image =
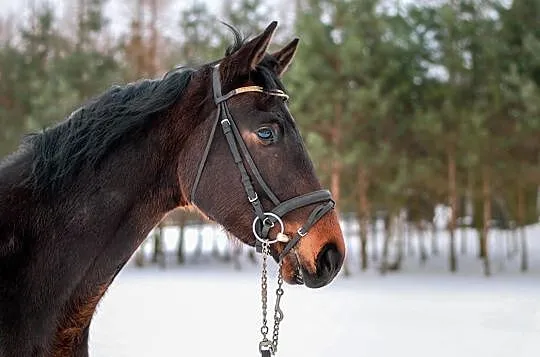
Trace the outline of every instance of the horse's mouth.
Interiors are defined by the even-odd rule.
[[[293,278],[295,283],[299,285],[304,285],[304,280],[301,266],[299,258],[296,249],[293,249],[293,253],[294,257],[293,261],[294,267],[294,271]]]
[[[286,279],[287,283],[294,285],[304,285],[304,279],[302,269],[303,271],[297,251],[294,247],[286,256],[288,264],[291,264],[291,269],[292,273]],[[279,261],[279,254],[275,251],[273,251],[272,254],[277,261]]]

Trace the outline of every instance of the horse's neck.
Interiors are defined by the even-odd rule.
[[[90,319],[94,306],[90,303],[99,299],[117,273],[151,230],[167,212],[183,203],[177,175],[178,161],[186,139],[193,128],[193,122],[174,126],[180,133],[174,132],[166,119],[156,118],[161,124],[137,141],[123,145],[105,159],[98,170],[84,169],[71,184],[50,201],[32,195],[32,190],[17,182],[19,176],[28,176],[31,170],[31,152],[27,151],[1,167],[0,172],[0,335],[17,330],[23,336],[20,341],[13,340],[13,345],[25,351],[26,343],[34,338],[36,346],[51,346],[61,331],[76,331],[90,320],[81,320],[82,325],[71,326],[70,314],[84,313]],[[19,311],[10,321],[4,320],[1,311]],[[28,352],[36,347],[28,344]],[[170,120],[183,121],[177,117]]]
[[[112,153],[95,172],[81,175],[71,191],[68,198],[72,200],[71,204],[76,208],[104,216],[103,221],[118,219],[118,221],[108,223],[119,225],[125,220],[131,219],[152,226],[168,211],[179,205],[179,196],[178,181],[176,175],[176,154],[150,135],[131,145],[125,145],[116,152]],[[79,199],[86,200],[84,205]]]
[[[174,155],[151,134],[135,142],[124,145],[107,157],[96,171],[86,168],[68,185],[61,192],[53,193],[52,198],[41,198],[37,196],[30,196],[32,191],[29,187],[19,187],[14,183],[0,182],[0,190],[3,190],[0,202],[1,223],[14,228],[16,238],[28,245],[30,253],[38,255],[42,252],[31,247],[45,245],[50,249],[66,249],[58,252],[61,266],[82,270],[93,269],[88,265],[101,254],[114,264],[118,264],[129,256],[155,224],[157,224],[164,214],[179,204],[179,193]],[[13,164],[6,169],[12,175],[23,171],[28,172],[31,164],[27,158],[21,158],[20,164]],[[76,252],[80,259],[80,263],[72,259],[70,252]],[[29,256],[28,263],[39,261]],[[6,198],[10,196],[14,196],[10,203]],[[114,272],[117,266],[110,268]]]

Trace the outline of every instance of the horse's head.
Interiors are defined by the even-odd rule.
[[[219,63],[201,68],[194,76],[213,89],[204,102],[201,116],[205,118],[197,128],[186,148],[193,167],[179,170],[184,195],[206,215],[224,226],[228,231],[250,246],[258,244],[254,234],[277,243],[270,245],[270,252],[276,260],[282,259],[282,271],[285,281],[292,283],[304,283],[310,287],[321,287],[331,282],[341,268],[345,252],[344,240],[329,192],[322,190],[296,124],[286,105],[286,95],[280,79],[293,59],[298,43],[296,39],[279,51],[268,55],[266,51],[277,24],[273,22],[263,33],[246,43],[238,43]],[[279,234],[282,229],[292,242],[286,242],[285,235]]]

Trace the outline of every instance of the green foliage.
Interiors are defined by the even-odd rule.
[[[30,24],[20,29],[21,43],[17,46],[9,44],[0,49],[0,69],[2,74],[0,116],[3,137],[0,153],[5,154],[15,149],[23,133],[40,130],[62,119],[84,101],[97,94],[120,78],[120,65],[114,56],[113,49],[98,49],[96,39],[105,28],[106,22],[101,13],[103,4],[102,0],[88,0],[83,10],[79,12],[77,24],[77,35],[74,41],[58,29],[58,20],[53,9],[47,5],[38,9]]]
[[[216,58],[224,54],[223,53],[216,38],[217,26],[221,25],[217,21],[217,20],[209,11],[205,2],[194,2],[192,6],[182,11],[179,26],[184,37],[182,41],[178,46],[179,50],[177,54],[177,63],[183,63],[187,65],[194,64],[200,64],[205,62],[210,58]]]
[[[264,29],[268,24],[270,20],[267,17],[270,2],[268,2],[261,0],[228,0],[224,2],[223,10],[225,22],[231,24],[246,36],[254,36]]]
[[[434,204],[448,202],[448,152],[453,152],[457,163],[457,189],[460,196],[472,185],[477,201],[481,200],[480,175],[482,167],[491,167],[493,174],[492,185],[495,192],[509,191],[508,197],[515,197],[514,186],[519,182],[533,188],[539,185],[538,169],[540,152],[538,67],[540,63],[539,29],[540,1],[514,1],[509,9],[494,1],[458,0],[448,2],[414,5],[396,10],[383,1],[306,0],[297,2],[296,32],[301,35],[302,44],[287,82],[293,95],[292,109],[308,138],[307,143],[316,160],[340,162],[343,168],[341,185],[349,192],[355,192],[358,166],[368,172],[369,198],[373,206],[395,211],[404,204],[411,192],[424,192]],[[343,195],[340,206],[355,210],[358,195]],[[322,175],[327,177],[331,166],[318,165]],[[336,121],[336,104],[342,106],[341,117]],[[340,142],[336,143],[332,135],[340,130]]]
[[[527,221],[539,216],[534,206],[540,177],[540,0],[515,0],[510,4],[493,0],[462,0],[411,3],[398,9],[393,2],[378,0],[296,0],[294,34],[302,39],[295,60],[284,81],[291,95],[291,107],[321,178],[327,186],[335,172],[339,171],[342,193],[339,204],[342,212],[358,208],[358,171],[365,173],[369,182],[367,194],[372,207],[395,212],[417,200],[447,203],[449,192],[448,174],[449,152],[455,156],[457,170],[457,193],[461,196],[472,189],[476,207],[480,207],[482,170],[489,167],[494,194],[507,201],[512,217],[516,216],[516,187],[524,187]],[[110,35],[109,21],[103,13],[104,0],[84,0],[74,13],[76,30],[67,35],[51,7],[37,9],[27,24],[18,28],[16,38],[4,40],[0,49],[0,154],[14,150],[22,133],[40,129],[67,116],[77,105],[124,78],[132,78],[126,38],[116,39]],[[233,39],[219,20],[231,23],[246,35],[254,35],[269,23],[268,14],[274,4],[264,0],[227,0],[218,20],[200,0],[192,2],[181,12],[177,38],[167,39],[168,55],[161,58],[161,69],[178,64],[193,65],[220,58]]]

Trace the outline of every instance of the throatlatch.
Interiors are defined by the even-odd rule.
[[[282,287],[283,283],[281,268],[284,257],[291,252],[301,239],[307,235],[310,228],[326,214],[334,208],[335,204],[328,190],[319,190],[297,196],[282,202],[276,196],[262,177],[253,160],[228,108],[226,101],[236,95],[251,92],[257,92],[265,95],[276,96],[288,100],[288,95],[280,89],[265,89],[259,86],[248,86],[239,88],[222,95],[219,67],[219,63],[213,70],[213,85],[214,100],[218,108],[215,121],[213,125],[199,165],[191,193],[191,200],[194,204],[197,188],[205,166],[218,123],[220,123],[235,163],[240,173],[242,183],[248,199],[252,206],[255,216],[252,225],[252,230],[255,237],[255,245],[257,252],[262,253],[261,299],[262,303],[262,322],[261,333],[263,338],[259,344],[259,350],[262,357],[269,357],[277,352],[279,329],[279,325],[284,316],[279,305],[284,292]],[[267,260],[270,253],[270,245],[278,242],[286,244],[279,256],[278,262],[279,266],[274,313],[274,326],[271,341],[267,336],[269,332],[267,317]],[[293,210],[315,204],[320,204],[314,208],[306,221],[291,239],[284,233],[285,229],[282,217]],[[249,167],[250,171],[266,196],[276,206],[270,211],[265,211],[246,168],[245,162]],[[269,239],[269,231],[279,223],[279,231],[274,239]]]

